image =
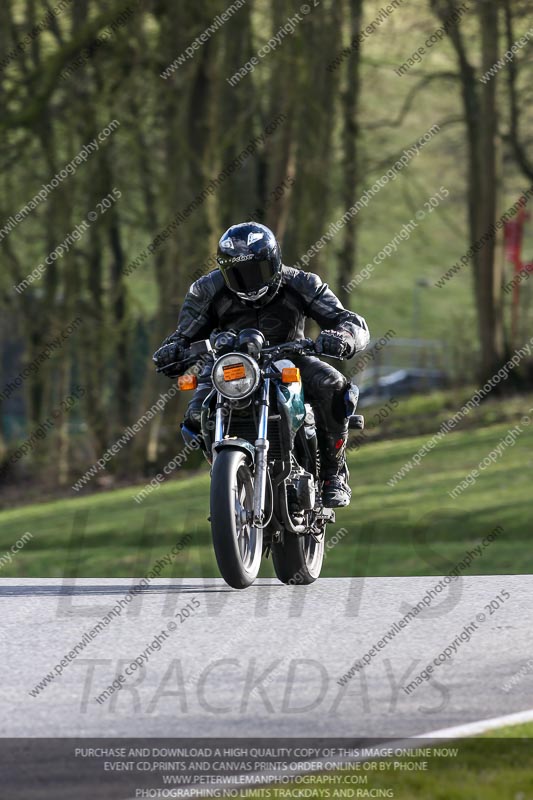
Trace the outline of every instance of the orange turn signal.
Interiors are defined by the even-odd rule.
[[[296,382],[301,382],[300,371],[297,367],[293,367],[282,368],[282,383],[286,384]]]
[[[178,389],[184,391],[195,390],[198,384],[198,380],[196,375],[185,375],[178,377]]]

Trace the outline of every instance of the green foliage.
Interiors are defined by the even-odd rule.
[[[454,501],[446,494],[503,438],[509,427],[509,423],[449,434],[422,462],[393,489],[386,482],[427,440],[427,436],[380,442],[363,448],[349,459],[353,492],[352,506],[338,511],[336,524],[330,528],[330,534],[344,526],[350,533],[328,551],[323,572],[324,577],[348,576],[445,574],[499,524],[506,532],[476,560],[475,574],[527,573],[533,571],[533,556],[528,545],[530,534],[530,458],[533,435],[531,427],[461,496]],[[123,576],[141,577],[185,533],[193,533],[193,541],[164,576],[203,577],[218,575],[212,551],[208,519],[209,477],[205,468],[196,476],[166,482],[140,505],[132,499],[141,486],[100,493],[73,500],[60,500],[3,511],[0,515],[0,555],[28,530],[34,537],[2,570],[2,577]],[[267,562],[261,574],[272,575],[271,564]]]
[[[346,211],[346,153],[354,143],[354,198],[359,198],[434,124],[441,129],[309,262],[337,290],[341,275],[356,275],[373,263],[372,275],[341,300],[366,317],[375,337],[392,327],[398,336],[442,339],[456,365],[472,364],[479,346],[470,265],[440,289],[433,283],[468,250],[468,154],[460,84],[451,36],[446,35],[403,77],[394,71],[440,24],[431,4],[402,4],[366,34],[359,51],[358,96],[353,119],[346,117],[346,97],[355,95],[355,48],[344,58],[341,48],[350,46],[352,5],[323,0],[298,22],[235,88],[227,80],[297,13],[282,3],[248,2],[192,50],[192,44],[226,8],[210,0],[192,4],[147,0],[88,0],[67,4],[34,35],[30,31],[48,15],[48,5],[8,0],[0,12],[0,83],[3,111],[0,121],[0,229],[115,118],[121,126],[9,233],[0,233],[0,306],[7,375],[37,357],[43,345],[79,312],[84,324],[65,350],[29,379],[9,407],[1,406],[6,437],[17,427],[32,430],[68,392],[68,384],[79,379],[87,389],[79,426],[62,421],[59,442],[43,442],[36,465],[60,452],[49,481],[63,483],[85,461],[99,456],[122,429],[152,404],[162,386],[153,374],[149,355],[173,328],[184,295],[193,278],[208,268],[222,228],[258,208],[281,236],[286,262],[296,262]],[[507,209],[528,184],[511,143],[504,68],[497,80],[502,133],[499,211]],[[123,470],[135,476],[172,454],[174,422],[167,411],[162,422],[145,431]],[[122,196],[91,224],[90,230],[21,294],[14,290],[114,188]],[[259,146],[163,240],[157,236],[281,113],[285,122]],[[516,58],[522,130],[531,126],[531,48],[524,48]],[[459,24],[474,70],[480,67],[480,34],[474,9]],[[517,339],[522,343],[531,325],[531,284],[523,283]],[[373,260],[412,218],[420,223],[392,254],[376,264]],[[512,10],[516,36],[527,30],[527,10],[520,1]],[[364,0],[363,28],[380,15],[381,0]],[[422,218],[416,216],[443,186],[450,196]],[[345,264],[347,234],[357,230],[357,245]],[[530,255],[533,226],[527,228],[525,255]],[[186,53],[190,53],[172,73],[164,71]],[[511,295],[504,295],[506,329]],[[272,201],[277,186],[286,188]]]

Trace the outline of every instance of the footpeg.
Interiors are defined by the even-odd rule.
[[[335,522],[336,518],[335,509],[322,507],[320,511],[317,515],[317,518],[319,518],[325,522],[331,524]]]

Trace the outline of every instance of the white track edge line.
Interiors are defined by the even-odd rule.
[[[514,725],[533,721],[533,709],[515,713],[464,724],[422,734],[419,734],[409,738],[417,739],[432,738],[447,738],[445,739],[467,737],[493,730],[510,725]]]
[[[502,727],[533,721],[533,709],[524,711],[442,729],[395,740],[383,740],[383,744],[395,747],[406,747],[415,740],[452,739],[466,738]],[[220,788],[218,784],[211,785],[207,784],[193,786],[197,790],[196,797],[212,797],[215,788]],[[236,784],[227,783],[222,786],[227,789],[240,788],[242,792],[254,788],[254,784],[240,786]],[[301,769],[290,774],[295,777],[302,774],[311,774],[316,773],[316,769]],[[350,762],[355,763],[368,760],[368,758],[359,757],[357,758],[347,758],[346,763]],[[276,782],[276,777],[272,776],[271,783],[262,784],[262,788],[267,788]],[[183,784],[180,788],[184,789],[191,788],[191,785]],[[294,738],[296,742],[299,737],[285,737],[289,739]],[[350,739],[357,737],[340,737]],[[378,740],[383,737],[374,737]],[[127,800],[136,800],[131,797]],[[254,773],[249,776],[254,778]]]

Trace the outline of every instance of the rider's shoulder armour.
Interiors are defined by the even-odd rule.
[[[212,299],[226,286],[220,270],[216,269],[197,279],[191,286],[189,290],[190,293],[198,297],[205,299]]]
[[[308,307],[320,297],[328,288],[327,284],[323,283],[320,277],[313,273],[291,267],[284,267],[283,272],[282,283],[297,293],[303,301],[305,307]]]

